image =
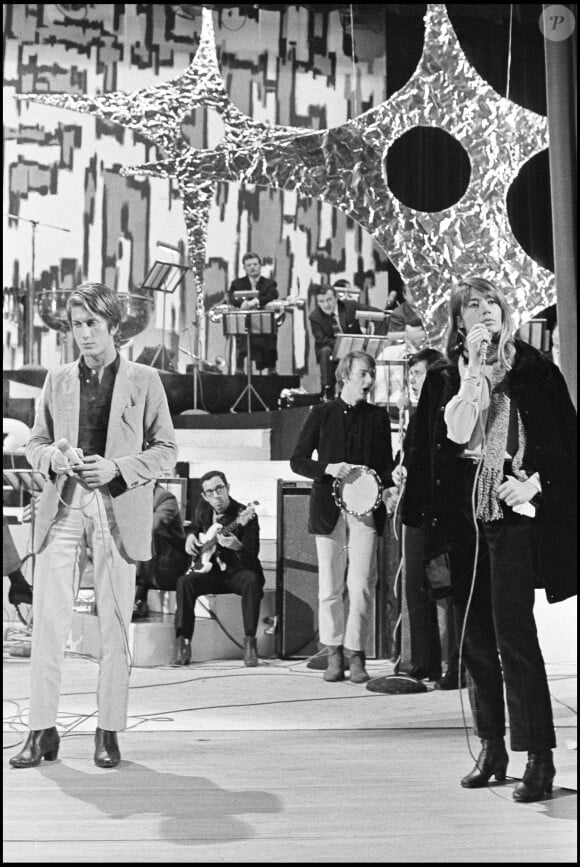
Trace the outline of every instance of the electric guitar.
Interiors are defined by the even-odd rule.
[[[217,539],[218,534],[226,536],[231,535],[235,528],[246,524],[255,516],[255,507],[259,505],[259,501],[252,501],[241,511],[233,521],[226,525],[216,522],[210,526],[206,532],[200,532],[198,537],[201,543],[186,574],[210,572],[213,567],[218,544]],[[223,572],[226,567],[218,555],[216,559],[220,568]]]

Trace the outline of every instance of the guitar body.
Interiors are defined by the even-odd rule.
[[[253,501],[244,509],[240,513],[235,520],[225,526],[217,522],[211,525],[206,532],[200,532],[198,536],[200,545],[199,549],[186,574],[202,574],[210,572],[216,563],[223,572],[227,567],[219,556],[217,537],[220,533],[225,536],[230,535],[236,527],[245,525],[255,514],[255,506],[259,505],[259,501]]]
[[[195,573],[208,573],[214,567],[214,557],[217,551],[217,534],[224,529],[221,524],[215,523],[204,533],[199,533],[199,539],[201,543],[201,548],[188,571]],[[222,561],[217,561],[222,571],[226,568]]]

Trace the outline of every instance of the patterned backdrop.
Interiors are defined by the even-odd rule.
[[[281,297],[297,293],[305,299],[305,308],[287,316],[279,331],[280,371],[302,373],[307,387],[315,385],[317,373],[305,319],[312,304],[310,283],[358,278],[369,268],[377,272],[371,303],[382,304],[387,292],[387,261],[413,291],[434,344],[441,340],[446,292],[454,275],[474,270],[503,282],[518,313],[527,317],[554,299],[553,275],[526,254],[512,233],[504,203],[511,184],[528,161],[547,147],[546,119],[497,93],[467,61],[443,5],[425,6],[417,57],[406,80],[389,87],[386,24],[373,6],[306,7],[203,9],[199,6],[16,4],[5,6],[5,214],[4,270],[6,367],[18,363],[19,306],[7,289],[26,290],[32,276],[32,220],[37,221],[33,275],[39,288],[69,288],[81,279],[101,280],[121,291],[138,292],[151,263],[159,257],[191,266],[183,285],[163,303],[158,295],[149,327],[134,340],[128,352],[136,358],[143,347],[160,344],[165,312],[165,336],[182,371],[190,359],[176,349],[198,350],[208,361],[228,350],[220,326],[206,319],[203,311],[220,301],[230,281],[241,273],[241,256],[250,248],[264,257],[264,272],[277,280]],[[439,211],[418,211],[397,198],[388,179],[388,151],[418,126],[449,135],[466,154],[469,178],[465,191]],[[44,331],[36,318],[37,358],[47,368],[62,356],[55,333]]]

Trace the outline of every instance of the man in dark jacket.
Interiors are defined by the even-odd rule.
[[[385,409],[368,403],[375,377],[375,360],[365,352],[354,351],[346,355],[337,368],[337,377],[341,385],[341,396],[335,400],[314,406],[305,422],[290,462],[293,471],[314,480],[310,497],[309,532],[315,535],[319,573],[319,639],[328,649],[328,665],[324,680],[336,681],[344,679],[344,650],[349,658],[351,681],[360,683],[369,679],[364,666],[373,588],[376,582],[376,562],[377,536],[383,533],[386,517],[386,510],[377,486],[377,498],[364,513],[355,514],[339,507],[333,496],[335,480],[345,483],[361,472],[360,466],[372,470],[383,486],[390,487],[393,464],[389,416]],[[346,579],[349,596],[349,613],[345,618],[343,593]]]
[[[228,292],[228,303],[234,307],[249,311],[253,310],[264,309],[268,303],[278,298],[277,284],[274,280],[261,276],[261,259],[256,253],[248,252],[243,256],[242,263],[247,276],[233,280]],[[264,333],[258,333],[253,335],[250,340],[250,351],[257,370],[267,369],[270,374],[276,374],[277,356],[277,335],[275,330],[272,334]],[[244,360],[247,354],[247,338],[239,335],[236,339],[236,373],[244,373]],[[258,291],[258,297],[245,299],[240,297],[239,292]],[[274,316],[271,320],[275,329]]]
[[[378,308],[363,305],[353,300],[337,298],[337,285],[331,286],[318,284],[313,286],[316,297],[317,306],[309,316],[314,343],[314,347],[316,359],[320,366],[321,382],[321,394],[324,399],[333,399],[336,380],[336,370],[339,360],[332,358],[337,335],[361,335],[362,331],[356,315],[357,311],[366,311],[381,312]]]
[[[258,665],[256,638],[260,606],[265,578],[259,558],[259,524],[252,503],[246,507],[229,496],[230,487],[223,472],[217,470],[205,473],[200,480],[202,494],[197,504],[190,532],[186,540],[186,552],[193,557],[191,568],[177,581],[175,625],[176,635],[174,665],[188,665],[191,659],[191,643],[195,622],[195,605],[198,597],[208,594],[236,594],[242,597],[242,611],[245,635],[244,664],[250,668]]]

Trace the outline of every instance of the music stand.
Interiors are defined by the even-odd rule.
[[[247,371],[247,384],[230,409],[232,413],[244,395],[248,393],[248,412],[252,413],[251,399],[253,394],[262,405],[264,410],[268,412],[268,407],[251,384],[251,369],[252,365],[251,354],[251,335],[260,334],[275,334],[275,313],[262,310],[235,310],[224,314],[223,321],[224,336],[246,336],[247,355],[246,359]],[[235,293],[241,295],[246,293]]]
[[[365,344],[368,339],[366,335],[348,335],[338,333],[336,337],[332,355],[333,360],[339,361],[346,356],[349,352],[356,351],[365,351]]]
[[[190,269],[186,266],[156,260],[147,273],[144,280],[141,289],[163,293],[162,330],[162,341],[149,365],[153,367],[162,349],[165,351],[166,294],[173,294],[184,278],[185,272]],[[164,351],[161,355],[161,369],[165,370],[165,359],[166,355]]]

